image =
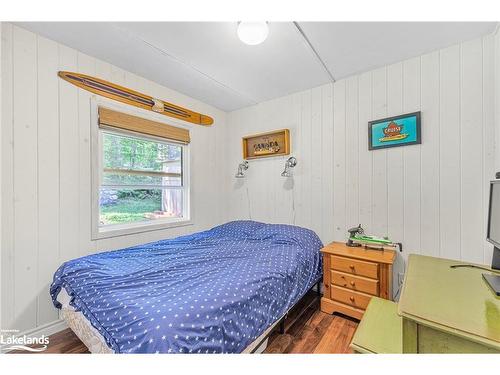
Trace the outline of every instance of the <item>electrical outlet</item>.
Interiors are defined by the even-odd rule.
[[[398,273],[398,284],[400,287],[403,283],[404,279],[404,273]]]

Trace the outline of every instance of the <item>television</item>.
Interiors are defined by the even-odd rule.
[[[489,207],[488,214],[487,239],[494,246],[492,262],[492,269],[500,270],[500,179],[490,181]],[[500,296],[500,276],[489,274],[483,274],[483,277],[493,291]]]

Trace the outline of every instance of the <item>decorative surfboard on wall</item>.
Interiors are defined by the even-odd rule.
[[[213,118],[164,101],[127,88],[101,79],[86,75],[72,72],[63,71],[59,71],[58,74],[61,78],[81,88],[96,94],[124,103],[172,117],[196,124],[205,126],[209,126],[213,124]]]

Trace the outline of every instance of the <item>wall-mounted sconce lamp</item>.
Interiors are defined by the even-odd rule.
[[[288,158],[285,164],[285,168],[283,172],[282,171],[281,176],[286,177],[291,177],[292,175],[290,169],[295,167],[297,163],[297,161],[295,157],[291,157],[289,158]]]
[[[249,168],[249,164],[247,160],[244,161],[238,165],[238,170],[235,176],[237,178],[244,178],[245,176],[244,171],[245,171]]]

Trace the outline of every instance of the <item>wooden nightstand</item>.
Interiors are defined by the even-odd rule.
[[[339,312],[357,319],[361,319],[372,297],[376,296],[382,298],[392,300],[392,266],[396,257],[396,252],[391,250],[380,251],[376,250],[367,250],[362,247],[348,247],[344,243],[334,242],[322,248],[323,260],[323,273],[324,295],[321,300],[321,310],[326,313]]]

